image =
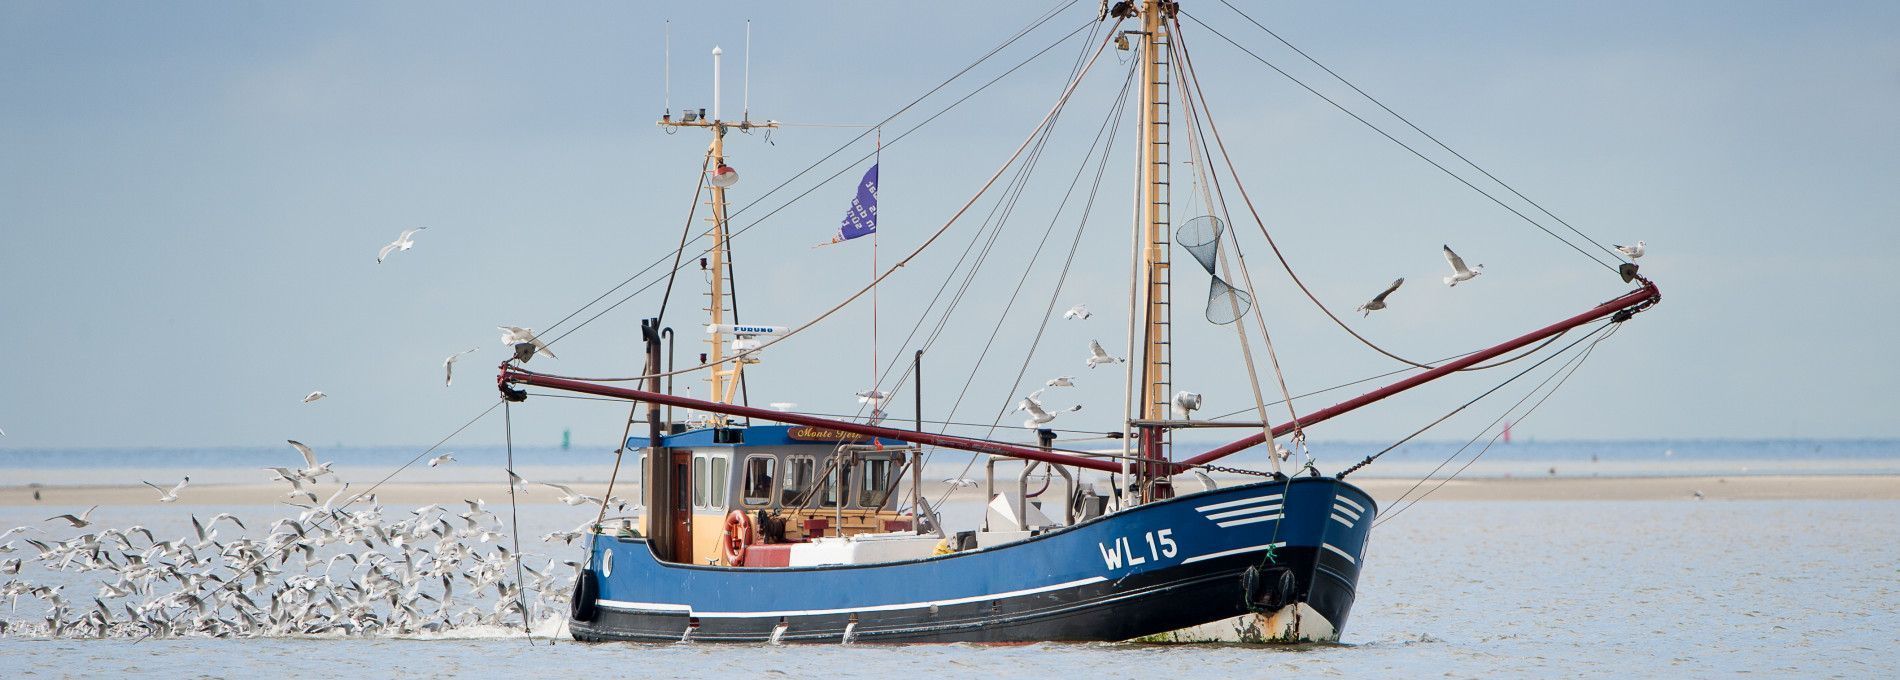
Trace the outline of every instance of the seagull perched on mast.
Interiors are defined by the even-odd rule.
[[[1085,304],[1078,304],[1073,306],[1064,313],[1063,318],[1070,320],[1085,320],[1091,317],[1092,314]]]
[[[1615,249],[1632,259],[1640,258],[1644,255],[1646,246],[1645,241],[1638,240],[1634,246],[1614,245]]]
[[[1354,311],[1361,311],[1364,316],[1369,316],[1370,312],[1387,308],[1386,298],[1398,289],[1404,283],[1404,278],[1398,278],[1389,287],[1369,301],[1357,307]]]
[[[168,491],[160,487],[149,482],[141,482],[160,492],[161,496],[158,500],[162,503],[168,503],[176,501],[179,493],[183,489],[189,484],[189,476],[185,476],[180,483]]]
[[[1462,258],[1455,253],[1448,245],[1443,245],[1443,254],[1453,270],[1453,274],[1442,279],[1447,286],[1454,286],[1461,282],[1471,280],[1483,272],[1484,265],[1481,264],[1468,269]]]
[[[383,261],[393,252],[410,250],[415,244],[412,237],[418,232],[427,228],[420,227],[403,231],[395,241],[382,247],[376,257],[379,264]]]
[[[443,365],[445,372],[445,387],[452,385],[453,364],[462,356],[476,351],[480,348],[472,348],[467,350],[450,355],[444,360]]]
[[[1039,399],[1044,390],[1039,389],[1024,398],[1020,403],[1017,411],[1030,413],[1030,418],[1023,423],[1025,428],[1034,428],[1054,420],[1057,414],[1048,412],[1042,404]],[[1058,412],[1070,412],[1079,411],[1082,407],[1078,404]]]
[[[550,358],[557,358],[535,334],[533,329],[511,326],[497,326],[503,333],[501,339],[502,344],[514,347],[516,352],[516,359],[525,363],[534,354],[540,354]],[[532,346],[532,351],[525,350],[519,346],[525,344]]]
[[[1086,361],[1086,365],[1091,369],[1100,364],[1111,364],[1125,361],[1125,359],[1110,356],[1099,343],[1099,342],[1091,339],[1090,344],[1091,355]]]

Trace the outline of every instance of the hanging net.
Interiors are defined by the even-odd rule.
[[[1220,240],[1224,232],[1224,224],[1215,216],[1202,216],[1190,220],[1176,231],[1176,243],[1189,252],[1209,274],[1211,279],[1205,314],[1208,321],[1217,325],[1226,325],[1234,322],[1251,309],[1253,302],[1251,296],[1227,283],[1217,274]]]

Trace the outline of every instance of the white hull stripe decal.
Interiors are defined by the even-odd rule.
[[[1337,512],[1355,521],[1359,520],[1361,518],[1361,514],[1341,505],[1336,504],[1333,509]]]
[[[1346,559],[1351,563],[1356,565],[1356,560],[1349,554],[1339,548],[1328,543],[1322,543],[1322,547],[1333,552]]]
[[[1340,523],[1350,529],[1353,527],[1353,523],[1337,514],[1331,515],[1331,519]]]
[[[1282,519],[1282,514],[1272,514],[1263,516],[1219,522],[1217,522],[1217,526],[1223,528],[1254,523]]]
[[[597,600],[598,605],[613,609],[644,611],[679,612],[703,618],[744,618],[821,615],[925,608],[933,606],[952,605],[1029,595],[1064,589],[1106,581],[1102,575],[1035,588],[943,600],[829,609],[768,611],[750,612],[709,612],[693,610],[690,605],[609,600]]]
[[[1265,550],[1271,548],[1283,547],[1287,544],[1283,541],[1274,543],[1239,548],[1201,555],[1185,559],[1182,563],[1187,564],[1248,552]]]
[[[1335,498],[1336,502],[1348,505],[1362,513],[1366,511],[1364,507],[1348,498],[1341,496]]]
[[[1282,505],[1278,504],[1268,505],[1244,508],[1236,510],[1232,510],[1205,515],[1207,519],[1216,521],[1234,517],[1270,512],[1278,511],[1282,509]]]
[[[1277,494],[1249,498],[1195,507],[1197,511],[1205,513],[1209,511],[1216,510],[1244,505],[1249,505],[1259,503],[1264,503],[1281,499],[1283,495]]]

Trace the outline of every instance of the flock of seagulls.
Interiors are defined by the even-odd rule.
[[[433,504],[406,511],[389,511],[371,494],[353,509],[344,500],[349,487],[305,446],[292,442],[304,459],[303,468],[268,467],[310,503],[286,503],[300,510],[253,534],[239,517],[223,512],[204,521],[193,515],[189,534],[167,541],[143,525],[100,529],[91,518],[97,507],[44,520],[82,533],[61,539],[29,535],[54,533],[54,527],[20,526],[0,534],[0,597],[14,613],[32,598],[47,606],[39,619],[0,620],[0,634],[54,637],[132,638],[194,636],[235,637],[433,633],[470,625],[506,626],[553,617],[565,607],[579,563],[548,558],[543,567],[522,565],[523,583],[514,580],[518,557],[503,545],[506,535],[499,519],[480,498],[465,500],[466,511],[458,512]],[[302,485],[330,476],[341,487],[321,505]],[[557,484],[541,484],[564,492],[561,501],[571,505],[612,503]],[[541,536],[541,541],[570,543],[588,532],[592,520],[582,526]],[[96,593],[68,576],[41,579],[40,572],[98,576]],[[188,477],[169,490],[147,483],[162,494],[161,502],[174,502],[190,483]],[[431,464],[453,459],[446,453]]]

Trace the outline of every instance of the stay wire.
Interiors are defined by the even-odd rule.
[[[1020,39],[1049,21],[1069,6],[1074,4],[1074,0],[1070,2],[1057,6],[1034,21],[966,66],[921,95],[917,97],[885,118],[873,127],[880,127],[888,123],[959,79]],[[852,147],[856,142],[864,138],[870,131],[868,130],[842,144],[829,153],[810,164],[798,172],[762,194],[751,202],[728,215],[728,221],[736,217],[762,202],[769,197],[788,186],[837,155]],[[547,328],[543,332],[551,332],[613,293],[629,284],[661,264],[666,258],[662,256],[588,303],[578,308]],[[1065,40],[1082,29],[1078,28],[1060,40]],[[795,201],[811,192],[808,191],[791,200]],[[675,273],[680,268],[677,259],[674,268]],[[949,107],[953,108],[964,100],[959,100]],[[939,112],[936,116],[932,116],[931,121],[944,112]],[[1038,52],[1036,56],[1040,56],[1041,52]],[[829,181],[830,177],[823,181]],[[1087,23],[1082,27],[1087,27]],[[560,337],[565,337],[565,333]],[[987,83],[984,87],[988,87]]]
[[[1220,32],[1191,14],[1181,13],[1235,47],[1356,120],[1473,190],[1599,265],[1614,272],[1616,268],[1546,227],[1530,216],[1515,208],[1433,159],[1331,98]]]
[[[1588,236],[1566,221],[1466,157],[1356,85],[1310,55],[1226,0],[1219,0],[1227,7],[1305,59],[1435,144],[1522,200],[1567,228],[1573,233],[1620,261],[1626,260],[1621,253],[1604,246],[1602,242]]]
[[[1008,70],[973,90],[943,109],[894,138],[892,142],[894,145],[962,104],[1040,57],[1052,49],[1078,34],[1084,29],[1089,28],[1086,24],[1058,39],[1046,47],[1032,55]],[[800,200],[822,188],[829,182],[848,172],[859,163],[873,155],[867,154],[854,160],[839,170],[826,177],[767,213],[728,235],[727,241],[733,240]],[[723,358],[720,362],[708,363],[659,374],[658,377],[682,374],[701,370],[759,352],[771,345],[790,336],[792,332],[765,343],[754,349]],[[583,321],[579,326],[564,333],[555,340],[563,338],[576,330],[589,324],[648,289],[657,284],[657,281],[629,294],[605,309]],[[606,382],[640,380],[651,376],[638,376],[626,378],[575,378],[580,379]],[[731,219],[762,202],[764,195],[760,198],[728,216],[728,224]],[[868,286],[843,304],[848,304],[850,300],[854,300],[870,289]],[[890,268],[880,279],[888,276],[897,268]],[[698,254],[710,253],[710,247],[702,250]],[[647,268],[649,270],[658,265],[658,260]],[[776,190],[768,191],[766,195],[772,194]],[[854,140],[862,139],[862,135]],[[787,180],[787,184],[793,180]],[[554,344],[551,340],[548,344]]]
[[[1456,471],[1402,507],[1395,509],[1391,514],[1383,515],[1373,524],[1376,527],[1397,516],[1404,511],[1412,507],[1462,473],[1486,453],[1502,434],[1501,431],[1490,439],[1481,450]],[[1618,331],[1614,329],[1591,344],[1579,357],[1559,381],[1525,412],[1518,417],[1518,422],[1532,413],[1568,381],[1594,351],[1596,345],[1614,335]]]
[[[522,616],[524,632],[528,643],[533,646],[533,639],[530,616],[525,599],[526,582],[522,572],[517,494],[515,480],[520,479],[514,468],[512,437],[511,401],[501,400],[504,407],[504,425],[507,472],[506,482],[509,490],[511,518],[511,536],[513,544],[512,554],[517,578],[515,586],[516,605]]]
[[[1194,86],[1195,98],[1199,103],[1200,119],[1205,121],[1215,143],[1213,150],[1218,150],[1228,173],[1243,201],[1284,271],[1307,298],[1338,327],[1369,348],[1387,357],[1414,367],[1428,369],[1432,366],[1397,355],[1358,333],[1331,311],[1306,285],[1294,270],[1268,229],[1240,179],[1232,157],[1227,151],[1217,123],[1214,121],[1191,58],[1186,48],[1180,25],[1177,21],[1175,39],[1182,42],[1183,62]],[[1486,369],[1510,363],[1533,353],[1556,339],[1552,338],[1544,344],[1533,348],[1515,357],[1487,365],[1466,367],[1459,372],[1469,372]]]
[[[1339,473],[1337,477],[1342,479],[1353,472],[1371,464],[1384,455],[1480,401],[1546,363],[1562,355],[1581,343],[1611,327],[1616,321],[1610,321],[1590,333],[1578,338],[1559,350],[1543,358],[1489,389],[1389,446],[1369,456]]]

